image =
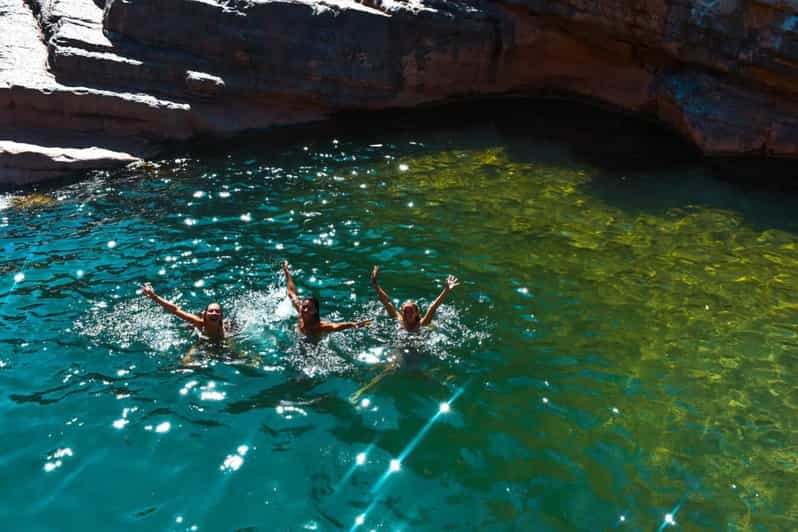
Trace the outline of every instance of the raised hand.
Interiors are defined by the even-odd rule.
[[[372,271],[370,276],[370,280],[372,285],[375,286],[377,285],[377,277],[379,269],[379,268],[380,267],[375,265]]]
[[[452,275],[448,275],[446,282],[446,287],[449,292],[460,284],[458,279],[454,276]]]
[[[284,272],[287,273],[289,272],[289,268],[290,266],[287,260],[283,260],[285,261],[282,261],[281,266]]]
[[[156,295],[152,286],[149,282],[147,282],[143,284],[141,288],[144,295],[150,298],[152,298]]]

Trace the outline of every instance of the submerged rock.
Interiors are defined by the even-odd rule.
[[[702,0],[697,2],[665,0],[291,0],[29,0],[32,10],[21,0],[0,0],[0,63],[0,123],[19,128],[54,129],[154,143],[204,134],[225,135],[245,130],[320,119],[340,111],[404,107],[450,99],[511,93],[547,96],[577,96],[656,119],[682,134],[707,155],[757,154],[795,157],[798,147],[798,6],[785,0]],[[0,152],[0,175],[13,164]],[[12,180],[8,171],[0,182]]]

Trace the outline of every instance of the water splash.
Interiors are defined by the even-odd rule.
[[[89,338],[95,343],[125,349],[137,344],[145,345],[151,352],[165,352],[172,348],[187,345],[192,341],[193,329],[178,319],[165,312],[150,301],[142,298],[138,298],[119,302],[109,309],[109,304],[103,300],[95,300],[90,303],[89,310],[74,323],[76,331]]]

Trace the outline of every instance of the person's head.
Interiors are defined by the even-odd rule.
[[[421,320],[419,307],[415,301],[407,301],[401,305],[400,310],[403,321],[406,327],[411,329],[416,328],[420,325],[420,320]]]
[[[218,303],[213,302],[213,303],[208,304],[203,314],[203,320],[206,325],[211,324],[217,325],[221,325],[223,318],[222,306]]]
[[[315,297],[309,297],[301,300],[300,305],[300,314],[304,322],[307,321],[315,322],[320,321],[319,311],[320,307],[318,299]]]

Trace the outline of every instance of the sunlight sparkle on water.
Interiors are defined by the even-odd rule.
[[[238,470],[243,464],[243,458],[237,454],[232,455],[228,455],[225,459],[223,463],[220,467],[221,470],[234,471]]]
[[[228,454],[220,468],[221,471],[237,471],[243,465],[244,461],[243,457],[247,454],[249,447],[245,445],[239,445],[235,454]]]
[[[203,390],[200,395],[200,399],[204,401],[221,401],[225,399],[225,393],[214,390]]]
[[[187,383],[181,388],[179,393],[182,395],[187,395],[190,390],[194,387],[197,386],[198,382],[194,380]]]
[[[63,465],[61,458],[69,457],[73,457],[73,452],[71,448],[59,448],[53,453],[47,457],[47,461],[44,466],[45,472],[50,472],[54,470]]]
[[[216,389],[216,383],[213,381],[209,381],[207,385],[200,388],[201,392],[200,397],[201,400],[214,401],[219,401],[224,400],[226,394]],[[189,384],[185,386],[190,389]]]
[[[417,132],[423,148],[406,151],[408,133],[358,132],[336,149],[326,126],[310,139],[235,141],[223,149],[197,150],[187,161],[160,160],[160,170],[126,170],[53,187],[63,204],[8,207],[12,227],[0,239],[5,256],[6,324],[0,368],[8,400],[0,402],[0,419],[8,419],[6,440],[27,442],[10,457],[29,465],[31,477],[14,483],[53,495],[46,501],[9,495],[19,514],[36,517],[92,493],[91,472],[149,465],[151,486],[172,486],[181,499],[159,497],[118,477],[119,490],[96,491],[99,506],[125,496],[125,507],[110,520],[136,519],[132,512],[157,508],[144,516],[185,532],[194,524],[269,522],[273,529],[328,527],[386,530],[472,528],[484,516],[500,527],[534,529],[541,521],[563,530],[584,516],[561,504],[561,472],[578,472],[580,505],[604,514],[606,528],[721,528],[753,522],[778,523],[792,499],[784,490],[767,489],[767,471],[789,459],[789,451],[766,442],[790,440],[790,423],[779,423],[790,388],[787,356],[796,334],[794,293],[798,290],[798,220],[777,213],[796,211],[768,194],[752,207],[752,190],[741,195],[696,167],[670,175],[669,160],[621,185],[613,167],[604,168],[604,150],[570,149],[555,130],[540,147],[534,130],[493,127],[493,118],[467,138]],[[242,334],[227,346],[205,348],[182,321],[135,292],[148,279],[189,312],[218,297]],[[385,287],[396,306],[410,296],[428,308],[449,272],[464,278],[423,333],[406,335],[386,313],[367,281],[373,263],[382,265]],[[300,293],[320,292],[323,314],[332,320],[375,318],[371,327],[306,341],[296,330],[296,315],[279,262],[294,262]],[[550,493],[531,509],[523,508],[524,482],[514,482],[505,465],[526,453],[535,456],[534,476]],[[676,486],[706,499],[708,511],[678,513]],[[607,470],[631,461],[635,466],[606,486]],[[76,445],[75,457],[48,457],[57,447]],[[689,421],[662,435],[663,418]],[[459,385],[473,391],[455,402],[447,399]],[[238,492],[253,512],[237,517]],[[629,499],[642,477],[652,489]],[[193,464],[211,475],[199,482],[189,471]],[[491,431],[474,436],[471,430],[487,419]],[[79,520],[90,528],[103,518],[86,514]],[[606,159],[621,163],[627,155],[610,149]],[[739,427],[742,409],[746,418],[767,420]],[[577,453],[568,434],[578,431]],[[787,467],[779,479],[797,476]]]

